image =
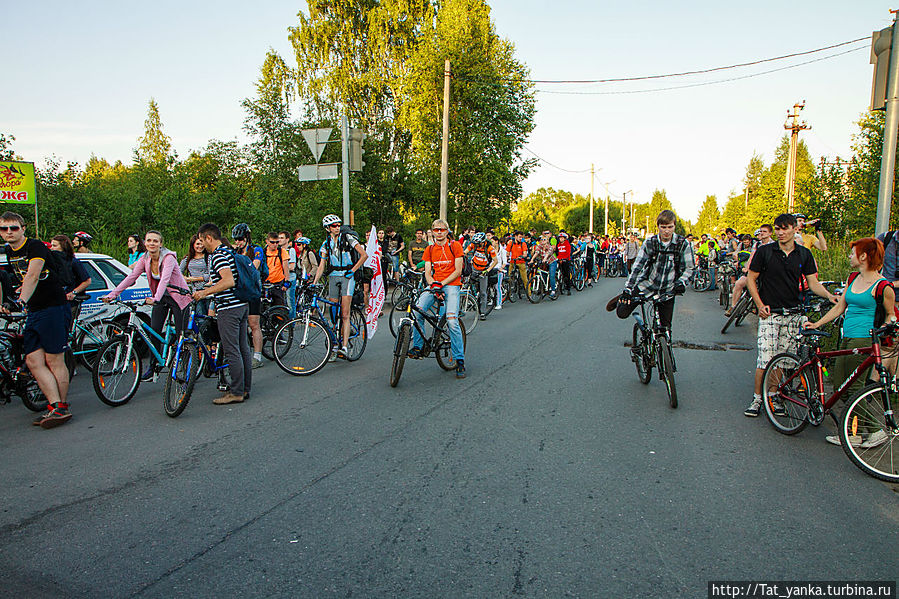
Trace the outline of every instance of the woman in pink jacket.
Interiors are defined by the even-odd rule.
[[[151,316],[151,328],[161,335],[165,323],[169,313],[171,311],[176,329],[180,332],[186,324],[185,309],[191,302],[191,296],[181,294],[172,289],[168,288],[169,284],[185,289],[189,288],[180,270],[176,253],[164,247],[161,234],[157,231],[148,231],[145,236],[146,253],[134,263],[131,273],[109,294],[101,299],[107,303],[133,284],[141,274],[146,274],[152,296],[145,299],[145,303],[153,306]],[[158,349],[160,344],[154,343]]]

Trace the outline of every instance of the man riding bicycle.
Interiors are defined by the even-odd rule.
[[[618,303],[637,305],[631,299],[637,292],[644,295],[673,296],[657,304],[660,323],[666,330],[671,331],[674,303],[674,295],[682,295],[693,272],[694,259],[692,246],[685,238],[674,233],[676,217],[673,211],[664,210],[657,216],[658,234],[651,237],[641,246]]]
[[[461,242],[448,239],[448,222],[437,218],[432,225],[435,243],[427,248],[423,256],[425,263],[424,273],[428,289],[423,292],[417,303],[418,308],[427,312],[439,296],[443,299],[451,345],[452,356],[456,363],[456,378],[465,378],[464,353],[464,341],[458,317],[460,301],[461,275],[464,261]],[[409,358],[420,359],[423,339],[418,330],[424,326],[424,318],[419,314],[415,314],[419,327],[413,327],[413,346],[408,353]]]

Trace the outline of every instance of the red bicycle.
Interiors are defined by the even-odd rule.
[[[828,332],[810,329],[800,331],[799,355],[781,352],[772,359],[765,368],[762,391],[766,415],[775,429],[784,434],[791,435],[798,433],[810,423],[814,426],[820,425],[828,413],[837,424],[842,447],[852,462],[866,473],[879,479],[895,483],[899,482],[899,429],[894,408],[897,402],[895,379],[884,366],[882,360],[882,338],[896,335],[899,330],[899,323],[892,323],[872,331],[872,346],[863,348],[828,351],[820,351],[820,338],[831,336]],[[824,390],[824,379],[828,374],[823,360],[856,354],[868,356],[828,398]],[[831,413],[831,409],[844,395],[852,383],[865,374],[872,366],[880,379],[870,383],[849,399],[841,420]]]

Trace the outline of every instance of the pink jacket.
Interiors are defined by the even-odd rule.
[[[181,294],[167,287],[169,283],[188,290],[189,286],[179,268],[176,253],[170,250],[163,249],[160,261],[160,280],[155,280],[151,275],[151,260],[149,255],[145,254],[134,264],[131,272],[109,295],[113,298],[132,285],[141,274],[146,274],[151,291],[155,302],[160,302],[166,293],[170,295],[182,310],[191,303],[191,296]]]

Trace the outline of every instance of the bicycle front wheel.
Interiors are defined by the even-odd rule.
[[[408,315],[408,311],[409,302],[413,300],[408,295],[398,300],[392,307],[389,316],[389,326],[392,336],[396,338],[399,330],[401,321]]]
[[[545,289],[544,288],[542,276],[535,272],[531,278],[528,288],[528,300],[534,304],[540,303],[544,298]]]
[[[721,330],[721,334],[726,334],[728,328],[733,324],[736,326],[742,321],[749,309],[749,305],[752,300],[751,296],[747,293],[740,298]]]
[[[133,344],[129,348],[128,337],[123,335],[114,337],[107,342],[98,352],[92,373],[92,380],[95,391],[99,399],[108,405],[115,407],[125,404],[134,396],[139,386],[142,368],[140,356]]]
[[[511,303],[515,303],[518,298],[518,287],[517,278],[512,276],[505,276],[503,280],[503,302],[509,301]]]
[[[408,321],[401,324],[399,328],[395,345],[394,353],[389,380],[390,387],[396,387],[400,379],[411,341],[412,333],[412,325]]]
[[[353,307],[351,311],[350,324],[350,333],[348,343],[346,359],[349,361],[353,361],[357,360],[361,357],[365,350],[367,342],[367,332],[366,319],[361,309]]]
[[[805,428],[808,423],[808,412],[813,395],[814,379],[801,369],[802,365],[797,355],[790,353],[781,353],[772,358],[764,370],[762,386],[762,397],[766,415],[774,428],[779,432],[788,435],[796,434]]]
[[[468,290],[460,294],[459,316],[460,322],[464,322],[466,328],[469,332],[473,331],[479,321],[479,311],[477,295]]]
[[[263,336],[262,354],[269,360],[274,360],[274,352],[273,341],[275,334],[289,319],[289,311],[287,307],[283,306],[274,306],[267,309],[262,316],[260,324]]]
[[[291,343],[287,347],[278,346],[274,353],[276,362],[283,371],[294,376],[306,376],[314,374],[324,367],[332,351],[332,340],[326,324],[316,317],[307,314],[287,322],[275,333],[275,339],[278,344],[283,339],[291,338]]]
[[[91,322],[79,325],[74,344],[74,351],[75,355],[85,368],[92,369],[95,361],[97,351],[108,341],[112,333],[116,332],[117,327],[101,320],[95,320]]]
[[[884,400],[884,395],[889,393],[881,384],[877,383],[865,387],[850,400],[842,418],[839,432],[843,450],[852,462],[865,473],[878,479],[893,483],[899,483],[899,431],[888,426]],[[897,403],[894,396],[891,403],[886,405],[892,409],[894,422],[896,417]]]
[[[646,352],[646,348],[648,344],[645,338],[648,335],[639,324],[635,322],[633,329],[633,335],[632,356],[637,370],[638,378],[642,384],[646,384],[650,381],[652,374],[652,368]]]
[[[174,357],[170,371],[166,377],[163,399],[163,405],[165,413],[172,418],[179,416],[187,406],[197,379],[202,369],[204,357],[200,352],[197,344],[193,342],[182,341],[181,348]]]
[[[678,408],[678,401],[674,375],[674,361],[671,347],[667,339],[662,339],[658,341],[659,363],[659,375],[665,384],[668,395],[671,408]]]

